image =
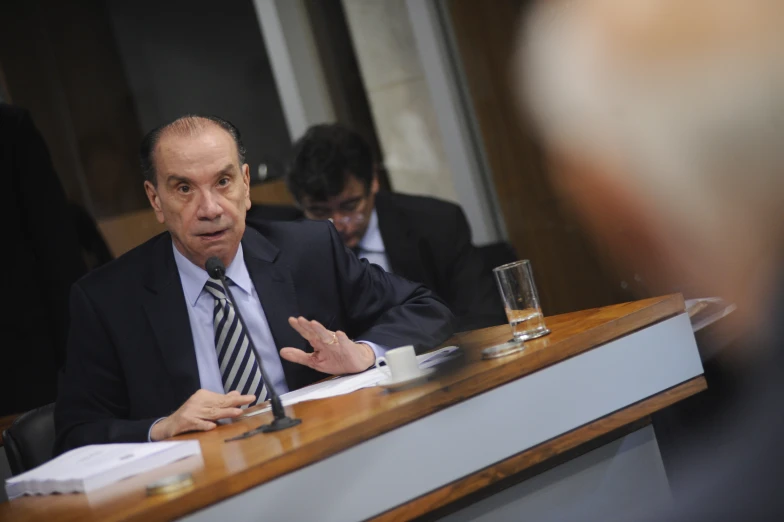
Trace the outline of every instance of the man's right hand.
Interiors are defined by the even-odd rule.
[[[151,441],[159,441],[188,431],[208,431],[215,428],[217,419],[234,418],[244,413],[240,406],[252,403],[256,399],[255,395],[242,395],[236,391],[232,391],[225,395],[209,391],[201,388],[195,393],[174,413],[156,423],[152,428],[150,435]]]

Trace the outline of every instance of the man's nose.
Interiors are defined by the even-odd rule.
[[[222,215],[223,210],[216,197],[207,191],[200,199],[197,214],[197,218],[205,220],[212,220],[216,219]]]

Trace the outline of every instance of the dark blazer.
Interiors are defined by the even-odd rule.
[[[470,228],[462,209],[456,204],[433,198],[382,191],[377,194],[375,208],[378,215],[380,231],[392,272],[412,281],[421,283],[438,294],[445,301],[457,318],[456,328],[460,331],[504,324],[507,320],[493,277],[480,252],[472,243]],[[294,207],[254,206],[248,212],[249,218],[288,220],[302,219],[305,215]]]
[[[54,170],[46,144],[26,110],[0,103],[0,169],[4,187],[3,212],[5,233],[10,236],[5,242],[7,255],[4,261],[4,295],[8,298],[3,331],[4,340],[0,368],[0,416],[22,412],[55,401],[58,369],[64,362],[68,322],[68,296],[71,285],[86,273],[75,226],[71,220],[65,193]]]
[[[66,368],[55,413],[57,452],[92,443],[145,441],[153,421],[170,414],[201,387],[186,304],[168,233],[164,233],[95,271],[74,285],[71,296],[71,324]],[[299,222],[250,222],[242,239],[244,259],[259,296],[278,349],[289,346],[313,350],[287,322],[287,317],[300,315],[320,321],[327,329],[344,331],[347,335],[390,347],[413,344],[420,350],[436,347],[451,335],[453,317],[446,306],[426,288],[388,273],[364,261],[359,261],[345,248],[333,226],[327,222],[303,221]],[[292,391],[325,376],[306,367],[282,360],[287,384]]]
[[[391,269],[394,273],[423,284],[443,298],[457,318],[457,330],[473,329],[506,323],[506,319],[502,304],[491,272],[486,270],[480,252],[472,245],[470,228],[462,210],[458,205],[433,198],[386,192],[378,192],[375,207],[378,215],[379,227]]]
[[[253,203],[247,213],[247,219],[253,221],[265,220],[278,221],[291,221],[300,219],[304,217],[303,211],[293,206],[286,205],[266,204],[261,204]]]

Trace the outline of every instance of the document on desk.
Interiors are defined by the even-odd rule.
[[[372,368],[362,373],[338,377],[324,381],[281,395],[281,399],[284,406],[288,406],[307,401],[327,398],[347,394],[364,388],[376,386],[379,382],[387,378],[387,373],[377,368]],[[459,348],[455,346],[448,346],[438,350],[416,356],[421,369],[431,368],[457,357]],[[264,407],[246,414],[241,417],[249,417],[263,413],[270,410],[270,405]]]
[[[200,443],[194,440],[183,441],[90,445],[71,450],[48,462],[29,471],[6,480],[5,485],[9,500],[24,495],[46,495],[56,493],[88,492],[132,476],[149,471],[190,456],[201,454]]]

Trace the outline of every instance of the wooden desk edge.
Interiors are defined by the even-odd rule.
[[[413,519],[449,504],[506,478],[514,475],[601,436],[645,418],[658,411],[707,389],[707,384],[704,376],[699,376],[578,428],[467,476],[384,513],[372,519],[375,522],[382,522]]]
[[[542,357],[549,360],[534,368],[508,375],[489,386],[477,379],[463,380],[452,385],[450,394],[434,395],[427,402],[426,411],[415,411],[407,407],[393,408],[362,423],[343,430],[337,430],[313,444],[300,448],[299,455],[285,454],[277,458],[213,482],[211,487],[222,493],[210,495],[201,490],[158,505],[154,516],[149,512],[134,513],[126,518],[145,522],[181,517],[316,462],[354,445],[402,426],[464,400],[516,379],[522,378],[531,373],[604,344],[685,312],[684,300],[679,293],[643,300],[645,306],[601,325],[581,332],[560,343],[569,354],[567,358],[555,357],[554,353],[547,350],[542,353]],[[579,312],[600,312],[623,304]],[[503,371],[487,370],[486,375],[497,375]],[[459,341],[463,334],[457,334],[453,339]],[[451,340],[444,344],[460,344]],[[300,455],[309,455],[305,460]]]
[[[482,375],[493,376],[492,383],[474,379],[461,380],[450,387],[450,393],[430,395],[416,411],[406,405],[390,409],[359,424],[333,431],[316,442],[303,446],[294,454],[285,454],[235,473],[210,481],[209,488],[199,487],[167,502],[154,502],[148,509],[126,512],[120,518],[147,522],[181,517],[213,504],[330,456],[367,439],[382,434],[510,381],[597,347],[603,344],[684,312],[685,308],[683,298],[678,293],[616,306],[621,307],[635,303],[635,310],[625,312],[598,327],[591,327],[559,343],[561,355],[547,350],[539,352],[538,359],[527,364],[527,368],[505,365],[506,370],[489,370]],[[582,313],[601,314],[611,307],[575,312],[577,318]],[[465,339],[464,334],[458,334],[448,344],[458,344]],[[486,341],[480,333],[480,342]]]

